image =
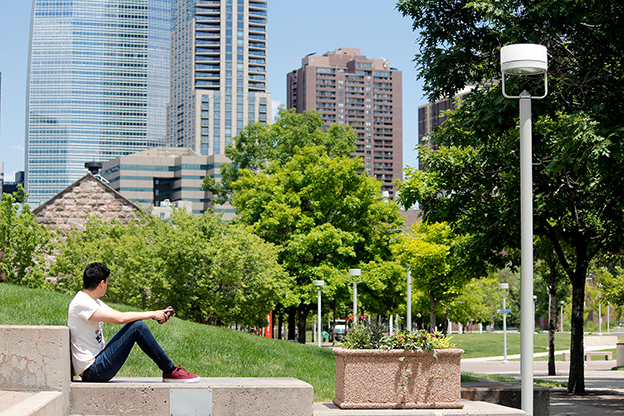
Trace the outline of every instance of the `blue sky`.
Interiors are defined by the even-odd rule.
[[[411,20],[403,17],[395,8],[394,0],[269,0],[268,45],[268,90],[273,96],[274,106],[286,102],[286,74],[301,65],[301,58],[314,51],[319,55],[342,47],[359,48],[363,54],[370,58],[386,58],[391,66],[403,71],[403,166],[417,166],[415,147],[417,143],[417,106],[427,103],[423,97],[422,84],[418,79],[412,60],[417,49],[416,36],[411,29]],[[0,70],[2,77],[0,132],[0,160],[5,161],[5,181],[14,181],[15,171],[24,170],[25,112],[26,78],[31,0],[0,0]]]

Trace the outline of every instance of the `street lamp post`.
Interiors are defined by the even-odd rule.
[[[357,322],[357,285],[358,281],[361,281],[361,269],[349,269],[349,274],[351,281],[353,284],[353,318],[354,322]],[[355,277],[358,276],[360,277]]]
[[[412,331],[412,313],[411,309],[412,305],[411,282],[412,284],[411,277],[411,263],[406,266],[408,267],[407,274],[407,329],[408,331]]]
[[[502,82],[503,95],[507,98],[519,98],[520,134],[521,230],[521,380],[521,407],[528,416],[533,416],[533,328],[529,327],[532,320],[532,313],[531,302],[533,294],[533,212],[532,189],[532,143],[531,98],[544,98],[547,93],[547,50],[545,46],[534,44],[513,44],[502,47],[500,54],[501,60]],[[508,96],[505,89],[505,76],[521,75],[543,75],[545,83],[544,95],[533,97],[525,90],[518,96]]]
[[[504,360],[501,362],[504,364],[508,364],[509,362],[507,358],[507,330],[506,317],[507,313],[506,302],[506,295],[509,288],[509,283],[500,283],[498,288],[502,291],[503,299],[503,320],[504,342]]]
[[[561,325],[560,332],[563,332],[564,317],[563,312],[564,314],[564,306],[565,302],[564,301],[560,301],[561,315],[560,313],[561,319]]]
[[[314,282],[314,286],[318,288],[317,310],[318,314],[318,321],[317,319],[318,325],[317,337],[318,341],[318,347],[321,347],[322,333],[321,307],[321,288],[325,285],[324,280],[315,280]]]

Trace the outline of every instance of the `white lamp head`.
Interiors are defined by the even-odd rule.
[[[501,60],[502,82],[502,93],[507,98],[520,98],[520,96],[511,96],[506,93],[505,82],[506,76],[523,75],[543,75],[544,81],[544,93],[540,96],[529,96],[529,98],[541,99],[546,97],[548,90],[547,74],[548,68],[547,49],[545,46],[537,44],[511,44],[501,48],[500,54]]]
[[[509,288],[509,284],[507,283],[499,283],[499,290],[508,290]]]
[[[361,274],[361,269],[349,269],[349,276],[360,276]]]
[[[548,68],[547,49],[545,46],[537,44],[513,44],[502,47],[500,52],[501,60],[501,69],[504,74],[511,75],[538,75],[547,72]]]
[[[314,286],[318,287],[322,286],[326,285],[325,284],[324,280],[314,280]]]

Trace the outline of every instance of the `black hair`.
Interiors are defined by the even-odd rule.
[[[107,266],[101,263],[92,263],[86,266],[83,275],[83,289],[91,290],[96,288],[100,282],[107,279],[110,275],[110,271]]]

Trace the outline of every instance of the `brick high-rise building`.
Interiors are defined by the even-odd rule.
[[[295,108],[298,113],[312,108],[322,113],[326,126],[335,123],[352,126],[357,134],[357,147],[355,155],[363,157],[366,172],[377,179],[383,182],[382,191],[388,191],[391,198],[394,199],[393,179],[402,177],[402,72],[391,67],[386,59],[370,59],[360,53],[360,49],[350,48],[341,48],[335,51],[328,52],[322,56],[309,55],[302,59],[302,67],[287,74],[287,108]]]

